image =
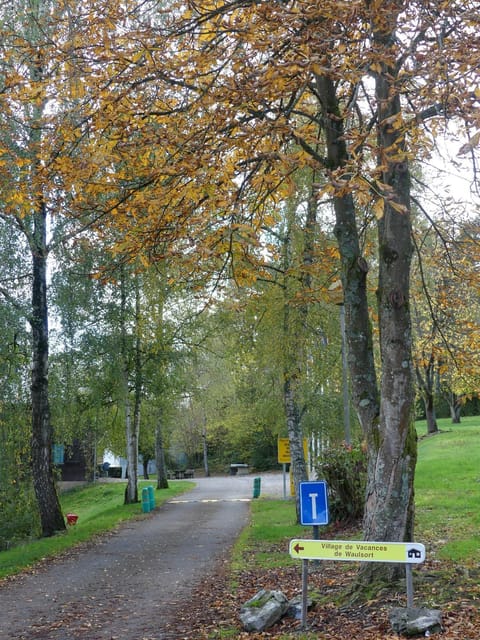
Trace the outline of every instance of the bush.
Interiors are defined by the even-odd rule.
[[[356,521],[363,516],[365,496],[367,469],[367,462],[365,453],[360,445],[352,446],[343,445],[335,448],[325,449],[315,465],[318,477],[326,481],[329,493],[329,511],[330,519],[342,522]]]
[[[12,483],[11,485],[4,488],[0,491],[0,551],[7,549],[25,540],[38,537],[40,534],[40,524],[37,505],[35,498],[33,489],[29,483]]]

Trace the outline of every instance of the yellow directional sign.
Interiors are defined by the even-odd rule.
[[[345,541],[292,539],[290,543],[289,552],[292,557],[303,559],[317,559],[343,561],[359,561],[416,564],[425,561],[425,548],[423,544],[417,543],[403,543],[360,541]]]
[[[291,463],[290,445],[289,438],[278,438],[278,462],[282,464]],[[307,438],[303,438],[303,445],[305,460],[308,456],[308,443]]]

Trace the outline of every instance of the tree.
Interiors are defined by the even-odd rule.
[[[475,270],[475,255],[468,231],[471,223],[457,221],[453,227],[449,221],[437,217],[434,229],[424,228],[416,240],[415,286],[412,297],[412,304],[414,323],[415,350],[414,355],[417,384],[425,406],[428,434],[436,433],[438,429],[435,418],[435,402],[444,396],[449,404],[452,420],[459,421],[462,400],[474,394],[478,387],[478,312]]]
[[[197,0],[182,13],[182,5],[169,26],[149,25],[142,34],[142,68],[129,68],[133,78],[147,78],[147,65],[157,94],[169,97],[150,104],[148,126],[162,129],[164,146],[175,151],[155,159],[155,184],[141,198],[158,199],[164,220],[173,210],[183,235],[186,220],[195,228],[195,253],[215,260],[225,250],[231,257],[252,255],[248,249],[260,240],[262,227],[270,222],[272,212],[293,188],[291,176],[299,167],[307,165],[326,175],[327,182],[318,186],[317,199],[331,198],[335,213],[334,228],[340,253],[353,402],[361,422],[369,458],[364,534],[367,539],[408,540],[413,538],[413,485],[417,440],[413,426],[413,392],[410,307],[411,219],[411,159],[428,154],[426,119],[438,116],[474,121],[476,70],[470,37],[476,21],[474,3],[367,0],[361,3],[255,2],[210,3]],[[368,266],[362,250],[362,225],[375,223],[378,234],[378,266],[377,297],[379,332],[380,380],[376,374],[367,290]],[[140,221],[146,233],[139,233],[138,222],[126,232],[125,240],[133,249],[155,253],[154,243],[167,227],[149,218]],[[397,569],[364,565],[365,581]],[[319,153],[316,144],[320,128],[326,153]],[[441,118],[434,122],[435,133],[441,126]]]
[[[31,272],[28,276],[31,284],[31,306],[27,313],[25,303],[16,297],[18,293],[3,289],[4,298],[25,312],[31,329],[32,369],[31,380],[32,437],[31,451],[33,481],[39,509],[43,536],[48,536],[66,528],[54,483],[52,459],[52,432],[48,388],[49,337],[47,289],[47,264],[50,248],[47,240],[48,202],[49,194],[43,181],[46,137],[48,64],[46,64],[44,44],[50,33],[45,22],[45,16],[48,11],[46,3],[39,0],[26,7],[16,6],[2,10],[5,56],[2,63],[3,78],[1,100],[2,119],[0,127],[0,145],[2,160],[1,188],[2,192],[2,220],[11,226],[14,233],[25,239],[31,259]]]
[[[83,74],[90,75],[92,58],[76,55],[80,39],[87,49],[97,41],[97,30],[104,23],[95,21],[97,7],[92,7],[87,23],[81,19],[83,8],[50,0],[19,1],[1,8],[2,50],[0,96],[0,201],[2,221],[9,225],[18,247],[31,257],[31,270],[19,281],[22,286],[11,289],[1,288],[4,299],[22,311],[31,327],[32,362],[31,393],[32,427],[32,473],[42,524],[43,535],[48,536],[66,528],[54,484],[52,457],[52,428],[48,378],[50,342],[49,335],[48,266],[53,267],[56,262],[49,260],[61,241],[68,245],[75,235],[85,230],[97,212],[89,203],[105,200],[104,183],[95,185],[95,176],[108,174],[115,159],[113,152],[102,157],[95,149],[92,115],[97,112],[101,86],[83,84]],[[30,309],[25,300],[30,295]]]

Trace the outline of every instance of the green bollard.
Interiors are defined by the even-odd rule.
[[[260,496],[261,488],[261,479],[261,477],[254,478],[253,493],[253,498],[257,498]]]
[[[150,504],[150,500],[148,488],[143,488],[142,491],[142,513],[146,513],[150,512],[151,509]]]
[[[151,485],[147,487],[148,493],[149,498],[150,510],[153,510],[155,507],[155,498],[153,485],[152,487]]]

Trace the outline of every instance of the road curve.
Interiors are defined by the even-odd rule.
[[[169,615],[178,605],[186,602],[195,586],[204,576],[214,572],[217,564],[226,558],[231,545],[248,520],[248,504],[253,494],[253,476],[199,478],[193,490],[168,502],[143,519],[129,523],[84,549],[74,550],[65,557],[40,567],[38,572],[19,576],[0,585],[0,640],[19,640],[158,640],[174,638],[169,632]],[[278,474],[266,474],[262,476],[262,494],[282,496],[282,477]]]

